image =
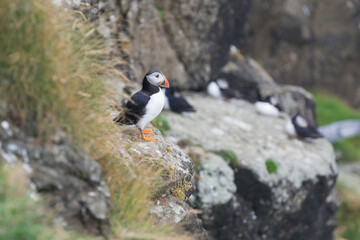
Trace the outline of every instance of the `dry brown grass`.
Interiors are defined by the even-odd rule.
[[[36,0],[0,0],[0,27],[1,31],[0,46],[0,101],[6,101],[8,117],[21,128],[41,141],[46,141],[56,128],[60,128],[71,136],[75,142],[102,165],[104,175],[112,195],[112,208],[111,219],[113,239],[131,238],[146,239],[188,239],[178,235],[172,227],[156,227],[149,213],[149,207],[152,197],[156,190],[159,173],[150,167],[132,164],[131,159],[124,158],[119,152],[121,141],[117,133],[119,129],[114,125],[107,111],[109,103],[115,98],[109,95],[110,89],[104,82],[108,74],[117,72],[109,67],[106,50],[93,25],[86,22],[86,18],[78,12],[64,11],[53,6],[50,1]]]

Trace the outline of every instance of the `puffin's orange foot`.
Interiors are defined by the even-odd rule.
[[[142,137],[144,140],[156,142],[157,141],[155,138],[148,136],[146,136],[143,134],[148,133],[153,133],[153,130],[149,129],[145,129],[141,131]],[[149,130],[151,131],[148,131]]]
[[[143,139],[149,141],[156,142],[157,140],[155,138],[148,136],[143,136]]]
[[[141,131],[143,132],[142,133],[146,134],[150,134],[155,132],[151,129],[145,129]]]

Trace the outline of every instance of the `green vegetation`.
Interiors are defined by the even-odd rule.
[[[158,15],[160,19],[163,19],[164,15],[164,8],[162,7],[157,7]]]
[[[215,150],[214,153],[222,157],[231,167],[235,168],[237,166],[237,162],[238,163],[236,154],[233,151],[229,150]]]
[[[35,208],[35,202],[26,195],[24,178],[19,178],[19,185],[17,186],[10,185],[9,176],[6,175],[2,165],[0,165],[0,239],[27,239],[31,240],[40,239],[46,239],[41,237],[40,237],[45,231],[46,227],[40,224],[40,215],[38,211],[33,211]]]
[[[348,119],[360,119],[360,112],[353,109],[340,99],[332,95],[320,92],[313,92],[316,103],[316,108],[317,118],[320,125],[324,125],[333,122]],[[338,142],[334,143],[335,150],[341,151],[342,155],[343,155],[340,161],[347,162],[356,161],[360,161],[360,135],[352,138],[343,140]]]
[[[335,234],[339,239],[343,238],[350,240],[355,240],[360,239],[360,211],[359,196],[355,194],[353,190],[339,183],[337,185],[337,190],[341,198],[341,202],[337,213],[338,227],[335,232]],[[342,100],[332,95],[315,91],[313,93],[317,106],[316,111],[319,125],[324,125],[333,122],[348,119],[360,119],[360,112],[352,108]],[[341,151],[342,155],[340,161],[343,162],[360,161],[360,136],[359,136],[343,140],[333,144],[336,151]]]
[[[201,162],[199,158],[198,159],[198,155],[196,158],[193,158],[191,155],[190,157],[194,163],[194,168],[195,172],[196,172],[198,173],[203,167]]]
[[[152,123],[154,127],[158,128],[163,135],[168,131],[171,129],[170,126],[170,125],[166,119],[161,115],[161,114],[157,116],[151,123]]]
[[[339,209],[337,213],[338,227],[335,234],[339,239],[341,237],[350,240],[355,240],[360,239],[360,204],[359,200],[358,200],[360,196],[355,193],[352,189],[349,189],[345,186],[338,184],[336,189],[341,197],[341,203]]]
[[[273,174],[277,173],[277,167],[278,167],[276,162],[272,159],[270,158],[266,160],[265,163],[268,173],[271,173],[269,174],[275,173]]]
[[[85,16],[71,16],[79,13],[69,11],[65,12],[53,6],[50,0],[46,1],[38,0],[0,0],[0,26],[1,30],[0,47],[0,101],[6,103],[7,115],[12,122],[42,143],[49,141],[51,136],[55,129],[60,128],[71,136],[75,143],[83,148],[90,156],[101,164],[104,176],[111,192],[112,199],[112,210],[110,218],[112,229],[111,238],[122,239],[126,238],[157,239],[171,238],[177,232],[166,227],[154,227],[154,221],[150,216],[148,207],[158,186],[159,172],[143,164],[135,164],[119,153],[119,148],[124,148],[118,138],[119,129],[113,122],[107,111],[110,98],[109,94],[110,90],[103,80],[108,72],[115,73],[108,65],[107,52],[101,39],[96,32],[96,27],[87,22]],[[13,226],[19,226],[18,232],[24,231],[28,235],[37,235],[41,229],[34,223],[29,229],[23,221],[35,223],[33,215],[20,215],[24,219],[19,219],[19,225],[14,221]],[[20,209],[29,208],[19,201],[14,201],[10,204],[19,204]],[[162,129],[169,129],[168,123],[160,119]],[[11,206],[7,205],[0,209],[8,214],[8,209],[12,213]],[[3,223],[0,227],[7,226],[6,230],[10,229],[9,225]],[[0,239],[14,239],[9,236]],[[56,239],[73,239],[60,237]],[[127,146],[128,153],[132,154]]]
[[[173,196],[174,196],[178,199],[182,201],[186,201],[187,200],[186,193],[188,191],[192,188],[192,184],[189,182],[185,180],[184,182],[178,183],[172,188],[171,187],[171,192]]]

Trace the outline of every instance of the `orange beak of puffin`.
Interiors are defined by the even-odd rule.
[[[169,83],[166,77],[164,75],[164,79],[165,78],[163,82],[161,82],[159,86],[161,87],[168,88],[170,87]]]

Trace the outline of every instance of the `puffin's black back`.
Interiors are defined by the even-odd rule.
[[[220,88],[222,94],[224,98],[229,98],[227,99],[234,98],[238,98],[239,96],[239,95],[235,90],[230,88],[225,88],[227,89]]]
[[[165,90],[165,94],[168,99],[168,100],[170,107],[171,110],[178,113],[187,112],[196,112],[195,108],[189,104],[183,96],[175,96],[176,87],[170,87],[170,88]]]

